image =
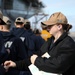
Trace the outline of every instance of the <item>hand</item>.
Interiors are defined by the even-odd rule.
[[[32,64],[34,64],[35,61],[38,56],[36,55],[32,55],[30,59]]]
[[[11,61],[5,61],[4,63],[4,67],[7,71],[10,67],[16,67],[16,63],[10,60]]]

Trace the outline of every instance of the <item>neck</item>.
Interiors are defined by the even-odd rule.
[[[56,42],[60,36],[61,36],[63,32],[59,32],[53,37],[55,37],[54,42]]]

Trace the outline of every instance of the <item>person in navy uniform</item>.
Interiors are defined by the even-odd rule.
[[[16,61],[22,60],[27,58],[27,55],[26,50],[21,39],[17,37],[10,32],[11,23],[10,19],[6,16],[3,16],[3,20],[6,24],[7,25],[3,25],[3,28],[1,33],[2,33],[4,41],[5,48],[8,50],[10,50],[10,53],[8,58],[7,59],[7,60],[11,60]],[[14,69],[10,69],[8,72],[7,71],[5,75],[11,75],[9,74],[13,75],[16,74],[14,75],[19,75],[20,71]]]
[[[15,21],[15,26],[11,31],[15,36],[20,38],[24,44],[25,49],[26,49],[27,54],[28,58],[27,56],[28,60],[25,61],[29,61],[28,63],[30,64],[29,57],[30,59],[31,54],[32,56],[34,52],[35,54],[35,46],[33,41],[30,37],[29,33],[24,29],[24,23],[25,21],[23,17],[17,17]],[[30,71],[28,70],[25,72],[24,73],[24,74],[28,74],[31,75]],[[28,69],[28,67],[26,68]]]
[[[24,22],[25,22],[23,17],[17,17],[15,21],[15,29],[14,27],[11,31],[15,36],[20,38],[23,42],[26,49],[29,57],[33,54],[35,50],[33,49],[35,49],[33,40],[31,39],[29,34],[24,28]]]
[[[5,70],[3,66],[1,64],[7,59],[10,52],[7,51],[4,46],[4,42],[3,37],[1,31],[0,33],[0,75],[4,75],[5,74]],[[1,11],[0,12],[0,31],[2,30],[2,26],[6,23],[3,21],[3,15]]]

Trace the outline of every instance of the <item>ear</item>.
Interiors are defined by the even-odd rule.
[[[3,25],[0,25],[0,31],[4,30],[3,29]]]
[[[62,25],[61,24],[59,25],[58,26],[59,31],[61,28],[62,30]]]

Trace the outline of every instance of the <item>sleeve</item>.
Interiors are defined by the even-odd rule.
[[[5,70],[3,66],[0,66],[0,75],[4,75],[6,70]]]
[[[0,31],[0,64],[4,62],[8,57],[8,55],[9,55],[4,46],[4,42],[3,37]]]
[[[0,64],[7,60],[7,59],[9,55],[9,54],[6,50],[3,44],[1,51],[0,52]]]
[[[59,50],[56,56],[48,58],[37,57],[34,64],[41,70],[43,71],[55,73],[64,73],[68,68],[69,70],[70,66],[74,64],[75,60],[75,48],[74,47],[75,45],[69,46],[71,45],[65,45],[67,46],[62,46]]]
[[[31,63],[29,63],[30,60],[29,59],[25,60],[27,59],[18,61],[14,62],[16,63],[16,69],[23,71],[24,71],[28,70],[27,71],[29,70],[28,67]]]
[[[0,49],[1,51],[3,44],[4,46],[4,41],[1,33],[0,31]]]

